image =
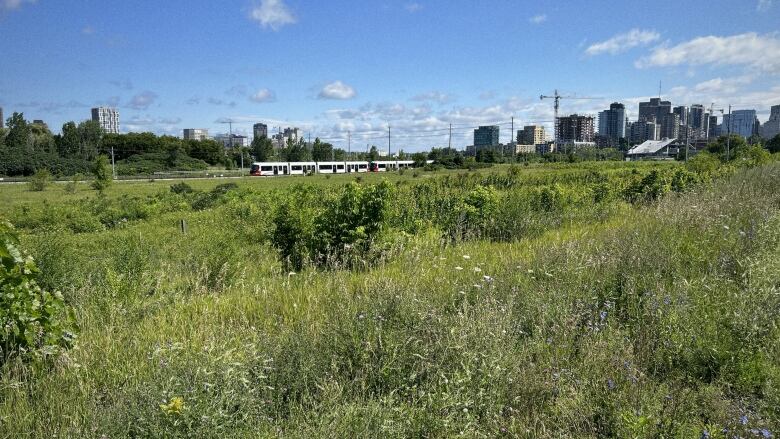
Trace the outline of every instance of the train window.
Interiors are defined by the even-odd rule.
[[[320,165],[320,169],[325,169],[330,170],[332,169],[332,165]]]
[[[339,164],[338,166],[337,164],[337,168],[340,169],[344,169],[344,165]]]
[[[270,166],[261,166],[261,171],[266,172],[270,172],[272,169],[272,167]]]
[[[301,171],[303,167],[300,165],[292,165],[291,168],[294,171]]]

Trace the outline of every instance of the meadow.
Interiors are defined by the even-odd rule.
[[[46,291],[59,291],[72,313],[73,342],[27,355],[5,353],[0,374],[0,437],[709,437],[771,437],[780,431],[780,164],[716,165],[704,159],[685,164],[601,162],[494,167],[475,171],[409,172],[350,176],[115,183],[99,195],[86,184],[51,186],[37,193],[22,185],[0,185],[0,215],[14,224],[21,248],[33,256],[40,271],[36,281]]]

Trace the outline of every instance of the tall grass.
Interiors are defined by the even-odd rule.
[[[398,199],[391,211],[391,224],[409,234],[397,255],[363,271],[305,269],[295,274],[287,272],[266,240],[276,195],[242,190],[204,211],[172,210],[92,232],[63,231],[31,233],[25,240],[43,269],[45,286],[56,286],[76,309],[81,332],[78,346],[46,369],[15,362],[4,366],[0,380],[0,434],[11,437],[255,437],[259,436],[398,437],[420,436],[629,437],[749,437],[780,430],[780,333],[778,329],[780,269],[780,165],[747,170],[684,194],[672,192],[657,201],[632,206],[621,199],[622,188],[647,175],[618,167],[574,172],[567,166],[543,176],[508,178],[503,173],[462,174],[397,188],[416,195]],[[452,241],[442,234],[471,190],[496,187],[503,207],[463,239]],[[180,217],[189,223],[186,235],[177,228]],[[184,407],[170,409],[176,397]]]

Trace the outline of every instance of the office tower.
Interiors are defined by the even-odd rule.
[[[559,117],[556,121],[556,137],[558,143],[587,142],[592,142],[595,140],[594,117],[574,114],[569,116]]]
[[[253,125],[253,130],[254,138],[257,138],[268,137],[268,132],[267,125],[262,123],[257,123]]]
[[[692,130],[692,135],[694,139],[704,139],[708,137],[709,131],[709,117],[703,105],[699,104],[695,104],[690,107],[689,116],[689,125]]]
[[[730,116],[728,113],[723,116],[723,125],[721,135],[724,135],[729,133],[739,135],[746,138],[758,133],[760,127],[755,110],[733,110]]]
[[[600,136],[615,140],[626,137],[626,124],[625,107],[623,104],[615,102],[610,105],[610,109],[600,112],[598,121],[599,125],[598,132]]]
[[[661,126],[653,121],[638,121],[630,124],[630,140],[632,144],[636,144],[641,143],[647,140],[660,140]]]
[[[689,121],[689,111],[688,107],[684,106],[678,106],[673,108],[673,113],[678,115],[680,120],[679,123],[681,125],[688,125]]]
[[[707,138],[709,139],[713,139],[717,137],[718,135],[718,127],[717,116],[715,115],[710,115],[709,118]]]
[[[208,129],[183,129],[183,138],[186,140],[197,140],[199,141],[208,139]]]
[[[639,102],[639,114],[638,121],[656,121],[657,124],[662,120],[664,115],[671,113],[671,101],[663,101],[659,98],[652,98],[647,102]]]
[[[771,139],[780,134],[780,105],[776,105],[771,107],[769,120],[763,124],[761,130],[761,134],[763,138],[767,139]]]
[[[660,128],[660,139],[677,139],[679,135],[680,121],[680,117],[678,114],[670,113],[664,115],[661,121]]]
[[[494,147],[499,145],[499,126],[493,126],[481,126],[477,129],[474,130],[474,144],[475,150],[486,147]]]
[[[92,121],[97,121],[105,133],[119,133],[119,113],[115,108],[103,107],[91,108]]]
[[[517,142],[522,145],[536,145],[540,144],[545,143],[546,139],[546,134],[544,126],[538,125],[531,125],[525,126],[522,130],[518,130],[517,135]]]

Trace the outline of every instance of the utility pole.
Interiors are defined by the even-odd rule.
[[[351,133],[349,129],[348,132],[348,157],[351,158]]]
[[[391,135],[390,126],[388,123],[388,155],[391,159],[392,158],[391,147]]]
[[[452,125],[450,122],[449,127],[449,136],[448,149],[450,149],[452,148],[451,144],[452,145],[451,141],[452,139]]]
[[[511,120],[510,141],[510,148],[512,148],[512,156],[515,157],[516,155],[516,148],[514,145],[514,135],[515,137],[514,130],[514,118],[512,115]]]
[[[732,106],[730,103],[728,109],[729,120],[727,128],[727,140],[726,157],[727,161],[730,160],[730,137],[732,121],[732,115],[731,117],[732,111]]]
[[[115,179],[116,179],[115,165],[114,148],[112,144],[111,150],[111,154],[112,170],[112,178]]]

